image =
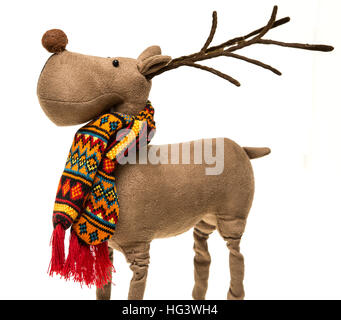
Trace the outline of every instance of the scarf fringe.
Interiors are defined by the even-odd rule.
[[[52,235],[50,243],[52,244],[52,256],[49,267],[49,275],[51,276],[55,273],[61,275],[63,274],[64,267],[65,261],[65,251],[64,247],[65,231],[62,225],[58,224],[55,228]]]
[[[79,239],[73,231],[71,231],[69,249],[69,253],[60,276],[62,276],[67,280],[72,280],[81,284],[82,285],[84,284],[90,287],[94,284],[97,288],[101,288],[108,283],[111,283],[112,274],[115,270],[111,261],[110,261],[107,241],[95,246],[85,244]]]

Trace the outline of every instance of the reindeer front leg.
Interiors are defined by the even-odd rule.
[[[150,243],[142,243],[129,248],[122,248],[124,253],[127,260],[130,264],[130,268],[133,272],[133,276],[131,280],[129,289],[128,300],[142,300],[143,298],[146,285],[147,276],[150,256],[149,255]]]

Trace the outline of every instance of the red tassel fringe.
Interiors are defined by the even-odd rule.
[[[73,231],[71,231],[70,243],[69,248],[69,253],[62,272],[61,274],[67,281],[72,279],[76,282],[87,285],[87,286],[96,285],[96,287],[101,288],[108,283],[111,282],[111,275],[114,270],[113,266],[109,258],[108,243],[104,242],[95,246],[88,245],[81,242]]]
[[[51,277],[54,273],[62,275],[64,269],[65,257],[64,241],[65,237],[65,231],[62,225],[58,224],[55,228],[52,235],[51,239],[52,249],[52,256],[49,267],[49,274]]]
[[[110,260],[109,256],[108,245],[107,241],[95,246],[93,246],[93,247],[95,255],[95,284],[97,288],[101,288],[105,285],[110,282],[111,284],[112,280],[112,272],[115,272],[114,266]]]

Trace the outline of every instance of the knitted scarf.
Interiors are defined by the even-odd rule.
[[[127,155],[129,150],[140,147],[144,141],[149,142],[155,128],[154,115],[154,110],[148,100],[145,108],[136,116],[131,116],[116,112],[103,114],[78,130],[74,138],[57,191],[53,214],[54,231],[51,239],[52,247],[52,256],[49,268],[49,275],[57,274],[89,286],[94,284],[98,287],[102,287],[111,280],[112,263],[109,258],[108,249],[108,240],[113,236],[119,216],[119,204],[115,182],[114,172],[121,158]],[[68,256],[66,260],[64,246],[65,230],[71,226],[71,232]]]

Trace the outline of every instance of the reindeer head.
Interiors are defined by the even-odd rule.
[[[69,125],[80,124],[92,119],[110,108],[128,114],[135,114],[144,107],[150,91],[152,78],[164,72],[183,66],[189,66],[210,72],[238,86],[241,84],[234,78],[217,70],[198,63],[200,61],[222,56],[243,60],[271,71],[278,75],[282,75],[278,70],[258,60],[252,59],[234,52],[254,44],[264,44],[318,51],[331,51],[334,47],[323,45],[316,45],[282,42],[263,38],[268,31],[290,21],[289,17],[276,20],[277,6],[275,6],[268,22],[265,26],[254,31],[244,36],[234,38],[215,46],[210,46],[217,28],[217,14],[213,11],[213,17],[211,31],[201,51],[171,60],[170,56],[162,56],[160,46],[151,46],[141,53],[137,59],[119,57],[111,58],[103,58],[84,55],[65,50],[68,40],[63,31],[55,29],[49,31],[44,34],[42,41],[44,47],[53,54],[48,60],[43,69],[38,82],[38,97],[41,106],[49,118],[57,125]]]
[[[48,117],[57,125],[71,125],[80,124],[90,120],[112,107],[117,111],[129,114],[135,114],[143,108],[148,98],[151,87],[151,81],[145,77],[151,73],[157,71],[168,63],[172,58],[161,55],[161,49],[157,46],[152,46],[143,51],[137,59],[120,57],[104,58],[79,54],[65,50],[68,40],[63,31],[55,29],[45,32],[42,41],[43,45],[46,49],[54,54],[49,58],[42,71],[39,79],[37,91],[40,104]]]

